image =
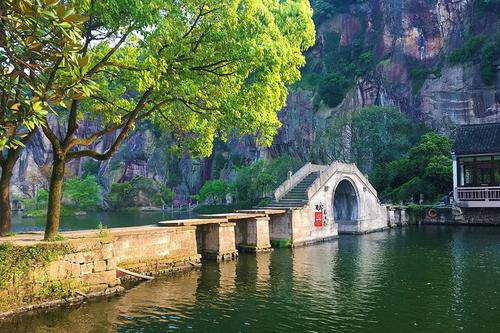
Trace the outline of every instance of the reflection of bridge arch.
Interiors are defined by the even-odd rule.
[[[344,178],[338,182],[333,192],[333,207],[334,221],[340,224],[357,224],[359,208],[359,196],[351,180]]]

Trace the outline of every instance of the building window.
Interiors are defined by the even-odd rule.
[[[494,180],[496,185],[500,185],[500,155],[496,155],[498,156],[494,156]]]
[[[492,157],[490,156],[484,156],[482,157],[478,157],[476,158],[476,162],[478,173],[478,177],[479,185],[483,186],[492,184],[492,170],[493,172]]]
[[[460,180],[459,182],[460,186],[469,186],[474,185],[474,158],[470,157],[472,158],[460,158],[459,161],[459,172]]]

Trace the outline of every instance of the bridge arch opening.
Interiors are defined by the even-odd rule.
[[[333,200],[334,216],[334,220],[338,223],[342,224],[357,223],[358,217],[358,198],[357,193],[354,187],[350,181],[346,179],[340,181],[336,188],[334,192]]]

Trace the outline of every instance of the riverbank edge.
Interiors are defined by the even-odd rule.
[[[33,256],[21,262],[17,257],[13,257],[4,262],[3,274],[8,274],[7,282],[0,285],[0,298],[7,300],[0,314],[1,319],[36,310],[65,305],[77,304],[96,297],[113,295],[126,292],[127,288],[122,285],[124,281],[137,280],[137,278],[120,272],[117,268],[123,268],[152,276],[164,275],[175,272],[192,269],[200,266],[201,258],[197,252],[195,228],[191,227],[163,228],[156,226],[118,228],[105,235],[100,235],[97,229],[63,234],[65,240],[57,242],[43,242],[41,233],[21,234],[12,237],[0,238],[0,247],[22,256],[33,252]],[[53,256],[48,259],[47,253]]]
[[[125,286],[118,286],[99,292],[95,292],[83,295],[79,295],[69,298],[64,298],[23,306],[10,311],[0,312],[0,320],[6,319],[34,311],[38,311],[46,309],[51,309],[65,305],[68,306],[72,306],[81,304],[89,300],[94,300],[103,297],[109,297],[127,293],[131,289],[137,284],[125,283]],[[150,272],[150,275],[155,277],[167,275],[199,268],[202,266],[196,265],[190,265],[188,264],[181,268],[179,266],[175,269],[162,271],[163,272]],[[136,277],[128,276],[127,282],[138,282],[142,280]]]
[[[0,312],[0,320],[6,319],[14,316],[19,315],[33,311],[58,307],[64,305],[68,305],[70,306],[80,304],[90,299],[106,296],[110,296],[115,295],[126,292],[126,288],[121,286],[118,286],[111,289],[113,290],[102,292],[97,292],[86,294],[85,296],[79,295],[69,299],[57,299],[40,303],[33,304],[21,307],[10,311]]]

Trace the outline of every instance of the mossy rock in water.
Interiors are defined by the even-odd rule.
[[[292,243],[291,240],[284,239],[282,240],[271,240],[271,246],[274,248],[288,248],[292,247]]]

